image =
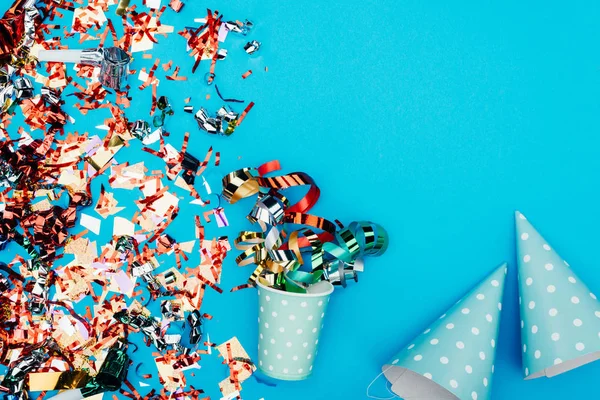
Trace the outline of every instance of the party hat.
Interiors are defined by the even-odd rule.
[[[494,369],[495,349],[499,325],[502,298],[507,265],[503,264],[485,279],[394,357],[390,362],[383,366],[383,373],[392,385],[392,391],[406,400],[436,399],[445,400],[484,400],[490,398],[492,376]]]
[[[544,376],[552,377],[596,360],[600,357],[600,302],[569,266],[553,249],[520,212],[516,212],[516,233],[519,280],[523,361],[523,368],[525,379],[533,379]]]

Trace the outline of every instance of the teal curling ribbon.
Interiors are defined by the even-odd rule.
[[[299,270],[293,270],[285,273],[286,279],[286,291],[298,291],[297,287],[306,287],[315,282],[315,278],[326,280],[335,285],[346,287],[347,281],[351,279],[357,280],[355,264],[365,256],[379,256],[387,250],[389,239],[387,232],[380,224],[364,221],[352,222],[349,226],[334,233],[335,241],[324,242],[317,251],[313,248],[313,260],[324,259],[321,265],[313,263],[313,272],[309,273]],[[299,281],[304,285],[297,285]]]

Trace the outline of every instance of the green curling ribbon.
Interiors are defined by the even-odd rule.
[[[352,263],[358,258],[366,255],[373,256],[378,256],[384,253],[387,249],[389,241],[387,233],[383,227],[374,223],[363,221],[351,223],[348,227],[343,229],[335,234],[338,244],[332,242],[328,242],[323,245],[323,250],[334,257],[347,263]]]

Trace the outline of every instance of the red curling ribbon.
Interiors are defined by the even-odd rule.
[[[272,160],[259,166],[257,170],[260,176],[263,176],[274,171],[282,169],[278,160]]]
[[[266,177],[258,177],[257,180],[260,186],[277,190],[289,188],[294,186],[307,185],[311,185],[306,195],[295,204],[287,208],[286,213],[298,212],[301,213],[307,213],[317,202],[320,196],[320,190],[313,179],[308,175],[302,172],[296,172],[286,175],[264,178]]]

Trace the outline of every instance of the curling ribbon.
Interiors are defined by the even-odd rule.
[[[232,204],[244,198],[258,195],[256,203],[247,217],[252,222],[260,225],[260,231],[242,231],[234,241],[235,247],[243,252],[235,259],[239,267],[254,263],[256,267],[249,280],[249,285],[244,285],[233,290],[256,285],[257,280],[269,286],[284,290],[296,292],[305,292],[311,285],[323,280],[328,280],[334,284],[345,286],[349,279],[357,280],[356,271],[361,271],[361,261],[364,256],[379,256],[386,251],[388,244],[388,233],[378,224],[363,221],[353,222],[347,227],[339,226],[328,220],[308,213],[320,198],[320,190],[313,179],[305,173],[299,172],[270,177],[264,176],[280,169],[280,163],[276,160],[264,164],[257,168],[246,168],[231,172],[223,178],[223,198]],[[297,186],[308,186],[307,193],[298,201],[292,204],[280,191]],[[289,225],[304,226],[288,233],[286,229]],[[310,253],[310,262],[306,262],[303,252]],[[301,270],[301,266],[310,264],[310,271]]]

